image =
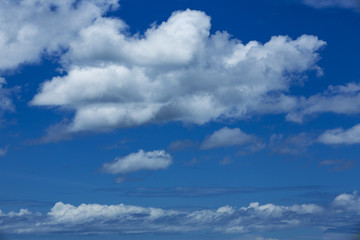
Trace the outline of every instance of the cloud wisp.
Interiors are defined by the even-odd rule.
[[[286,117],[287,120],[299,123],[302,123],[307,117],[323,113],[346,114],[360,114],[360,83],[353,82],[344,85],[340,85],[334,86],[330,85],[327,90],[322,93],[317,94],[309,97],[310,98],[298,97],[296,107],[289,112]]]
[[[360,6],[360,1],[358,0],[303,0],[304,4],[317,8],[322,8],[337,7],[349,9],[358,9]]]
[[[325,131],[322,135],[319,136],[318,141],[325,144],[335,145],[338,144],[348,144],[346,145],[359,144],[360,142],[360,124],[358,124],[354,126],[353,127],[346,130],[342,128],[339,128]]]
[[[60,202],[56,203],[47,214],[33,213],[23,208],[18,212],[5,213],[0,210],[0,231],[11,234],[49,234],[53,233],[80,234],[95,233],[100,234],[111,233],[130,234],[190,232],[201,231],[244,234],[250,232],[263,232],[273,230],[309,227],[324,231],[333,230],[340,232],[355,225],[360,213],[360,199],[357,192],[338,195],[332,202],[324,206],[313,204],[297,204],[288,206],[271,204],[262,204],[254,202],[245,207],[236,208],[229,206],[222,206],[217,209],[188,211],[135,206],[122,204],[116,205],[84,204],[77,206]],[[345,216],[347,220],[343,222]]]
[[[158,150],[147,152],[142,151],[144,150],[139,150],[138,152],[130,154],[126,156],[117,158],[112,162],[103,164],[102,170],[104,173],[117,174],[127,174],[133,172],[144,170],[156,170],[165,169],[169,167],[172,163],[172,157],[167,153],[163,150]]]
[[[203,149],[209,149],[230,146],[241,146],[251,144],[255,146],[256,145],[262,145],[261,143],[255,135],[251,135],[246,133],[242,131],[238,128],[233,128],[233,129],[226,127],[225,127],[216,131],[206,138],[201,145],[202,150]]]

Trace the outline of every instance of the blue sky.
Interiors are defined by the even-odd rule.
[[[359,194],[360,90],[358,61],[360,36],[360,3],[355,0],[256,0],[252,1],[178,0],[171,1],[117,0],[6,0],[0,2],[0,176],[0,239],[50,239],[219,240],[356,239],[359,234],[360,198]]]

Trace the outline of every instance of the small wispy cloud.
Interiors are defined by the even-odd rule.
[[[199,144],[191,140],[187,139],[184,140],[178,140],[170,143],[170,145],[168,147],[169,150],[174,151],[178,151],[183,150],[194,147],[198,145]]]
[[[270,143],[269,146],[272,152],[273,152],[286,155],[287,154],[294,155],[301,154],[306,152],[309,146],[311,146],[314,142],[313,138],[308,134],[306,133],[302,133],[293,136],[285,137],[281,134],[273,134],[270,139]]]
[[[7,146],[0,148],[0,156],[5,156],[8,151],[9,147]]]
[[[357,163],[356,161],[348,160],[324,160],[319,163],[319,166],[325,167],[330,170],[333,171],[337,171],[335,172],[345,171],[349,170],[353,168],[357,165]]]
[[[349,144],[347,145],[355,144],[359,144],[360,142],[360,124],[358,124],[346,130],[342,128],[339,128],[325,131],[324,133],[319,136],[318,141],[325,144]]]
[[[202,150],[203,149],[208,149],[224,147],[233,146],[237,146],[250,145],[248,144],[255,146],[261,145],[261,143],[259,139],[254,135],[248,134],[244,132],[238,128],[233,128],[233,129],[226,127],[224,127],[216,131],[206,138],[201,145]]]
[[[133,172],[144,170],[156,170],[165,169],[172,164],[172,157],[167,153],[163,150],[157,150],[148,152],[142,151],[144,150],[139,150],[138,152],[130,154],[126,156],[117,158],[112,162],[103,164],[102,170],[104,173],[117,174],[127,174]]]
[[[360,1],[358,0],[303,0],[304,3],[310,6],[317,8],[322,8],[337,7],[351,9],[358,9],[360,6]]]

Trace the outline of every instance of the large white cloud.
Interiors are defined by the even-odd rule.
[[[0,70],[12,69],[24,63],[29,63],[40,60],[41,54],[46,53],[57,53],[67,48],[72,39],[78,34],[80,30],[90,25],[96,19],[100,17],[108,10],[117,6],[118,0],[89,0],[85,1],[69,0],[19,0],[13,1],[5,0],[0,2],[0,50],[1,54],[0,63]]]
[[[74,120],[68,127],[68,132],[103,129],[141,125],[146,123],[168,121],[180,121],[189,123],[202,124],[216,119],[231,118],[240,118],[252,113],[274,113],[287,112],[294,108],[297,102],[294,98],[284,95],[294,81],[306,71],[319,69],[316,63],[319,58],[317,51],[326,44],[314,36],[304,35],[295,40],[285,36],[273,36],[265,45],[253,40],[245,45],[239,40],[232,38],[225,32],[220,32],[210,35],[210,18],[203,12],[190,10],[174,12],[167,21],[152,27],[143,35],[131,35],[126,31],[126,27],[121,20],[104,18],[99,19],[92,25],[82,30],[80,36],[71,43],[69,52],[62,59],[69,74],[44,83],[39,92],[32,101],[32,105],[45,106],[59,106],[75,110]]]
[[[168,232],[175,233],[184,232],[201,231],[205,230],[210,232],[233,233],[262,232],[271,230],[305,228],[312,227],[321,230],[331,229],[339,232],[346,231],[357,223],[360,211],[359,197],[356,192],[352,194],[339,194],[332,202],[323,206],[312,204],[277,205],[272,203],[264,204],[254,202],[245,207],[236,208],[229,206],[223,206],[215,209],[188,211],[135,206],[121,204],[117,205],[83,204],[76,206],[59,202],[46,214],[33,213],[25,209],[15,212],[5,213],[0,210],[0,231],[7,233],[27,234],[52,233],[61,233],[84,234],[95,233],[99,234],[110,233],[132,234]]]
[[[139,150],[138,152],[130,154],[124,157],[120,157],[116,158],[113,162],[103,164],[102,170],[107,173],[116,174],[125,174],[141,170],[154,170],[165,169],[171,165],[172,161],[172,157],[167,153],[163,150],[157,150],[149,152],[144,152],[143,150]]]
[[[343,128],[339,128],[325,131],[322,135],[319,136],[318,140],[323,143],[326,144],[359,144],[360,142],[360,124],[358,124],[349,129],[345,130]]]

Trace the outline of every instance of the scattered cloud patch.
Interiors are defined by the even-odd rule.
[[[273,134],[270,139],[270,143],[269,145],[272,152],[282,154],[287,154],[294,155],[301,154],[306,152],[309,146],[311,146],[314,142],[313,138],[309,136],[309,135],[305,133],[301,133],[301,134],[295,136],[291,136],[286,138],[281,134]]]
[[[150,28],[142,35],[132,35],[127,32],[127,28],[122,20],[110,18],[98,18],[92,25],[82,29],[80,35],[69,44],[69,51],[63,58],[64,67],[67,72],[65,76],[55,77],[50,81],[44,83],[30,104],[37,106],[58,106],[76,111],[72,122],[67,126],[66,131],[71,132],[129,127],[158,122],[179,121],[186,123],[203,124],[209,121],[234,118],[239,119],[252,114],[279,113],[288,112],[296,106],[297,100],[285,94],[292,84],[311,70],[320,71],[316,63],[319,58],[318,52],[326,43],[314,36],[303,35],[294,40],[286,36],[274,36],[265,44],[253,40],[245,44],[223,31],[210,35],[210,18],[204,12],[189,10],[174,12],[168,20]]]
[[[130,154],[124,157],[120,157],[116,158],[113,162],[103,164],[102,171],[106,173],[115,174],[126,174],[142,170],[156,170],[165,169],[172,164],[172,157],[167,153],[163,150],[157,150],[149,152],[144,152],[143,150],[139,150],[138,152]]]
[[[301,97],[297,98],[297,106],[288,113],[286,117],[287,120],[299,123],[303,122],[304,118],[318,114],[327,112],[331,113],[342,114],[355,114],[360,113],[360,83],[349,83],[345,85],[329,86],[327,90],[322,93],[311,96],[308,98]]]
[[[319,136],[318,141],[325,144],[331,144],[329,145],[340,144],[349,144],[347,145],[355,144],[359,144],[360,142],[360,124],[357,124],[351,128],[346,130],[342,128],[332,129],[334,130],[328,130]]]
[[[201,231],[244,234],[254,232],[262,232],[283,229],[298,229],[311,227],[325,232],[329,228],[338,232],[353,226],[357,223],[360,212],[360,202],[359,197],[356,192],[352,194],[340,194],[329,204],[322,206],[314,204],[275,205],[271,203],[265,204],[254,202],[245,207],[236,208],[229,206],[224,206],[214,209],[189,211],[144,207],[121,204],[117,205],[83,204],[76,206],[59,202],[55,204],[48,213],[44,215],[33,213],[25,209],[15,212],[4,213],[0,210],[0,231],[10,234],[47,234],[56,233],[87,234],[96,232],[98,234],[115,233],[126,234],[167,233],[179,233]],[[343,222],[345,216],[347,220]]]
[[[223,147],[230,146],[239,146],[247,144],[253,144],[257,145],[258,141],[257,137],[256,136],[247,134],[239,129],[240,128],[235,128],[231,129],[231,128],[224,127],[216,131],[205,139],[201,146],[202,149],[207,149]]]

